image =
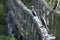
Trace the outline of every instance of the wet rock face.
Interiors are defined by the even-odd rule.
[[[29,30],[31,30],[32,29],[32,20],[31,20],[31,16],[28,13],[30,12],[27,11],[26,13],[25,10],[22,8],[22,6],[19,6],[19,4],[18,3],[16,3],[16,0],[13,1],[13,3],[11,2],[11,0],[9,1],[9,3],[7,2],[6,4],[7,4],[8,10],[6,13],[8,14],[6,15],[7,17],[6,17],[6,21],[8,25],[8,23],[12,23],[13,26],[12,26],[14,28],[15,26],[14,25],[17,24],[18,29],[21,30],[21,28],[25,29],[25,31],[27,31],[29,34],[30,32],[28,31],[28,29],[30,27],[30,29]],[[18,39],[19,35],[15,35],[15,38]],[[23,39],[23,36],[20,36],[20,38],[21,40]],[[25,35],[26,32],[25,33],[23,32],[23,35]],[[7,10],[7,8],[4,9]],[[23,28],[23,27],[26,27],[26,28]],[[21,32],[24,31],[22,30]],[[27,37],[28,37],[28,34]],[[28,27],[28,26],[30,26]],[[16,30],[18,32],[17,30]],[[10,3],[11,3],[11,4]],[[26,29],[27,29],[27,30]],[[24,36],[25,37],[25,36]],[[31,38],[32,38],[32,37]],[[26,38],[25,38],[26,39]]]
[[[20,39],[22,40],[23,39],[23,35],[25,39],[27,39],[27,40],[37,40],[39,36],[38,34],[40,34],[39,32],[41,31],[42,32],[41,30],[42,28],[40,29],[41,26],[40,24],[40,19],[38,18],[38,16],[35,15],[34,13],[32,14],[32,11],[25,6],[20,0],[10,0],[9,3],[7,2],[8,12],[7,12],[9,14],[9,13],[13,15],[7,15],[8,17],[7,18],[8,18],[8,21],[9,21],[9,18],[11,22],[14,22],[12,23],[14,25],[12,26],[14,28],[15,27],[16,28],[16,31],[18,35],[15,35],[15,38],[18,39],[19,36],[20,35]],[[15,27],[15,24],[17,25],[17,28]],[[17,32],[17,28],[19,29]],[[35,25],[35,23],[38,25]],[[20,34],[18,34],[18,31]],[[35,16],[37,17],[35,18]],[[45,28],[43,30],[47,28]],[[46,33],[47,35],[48,33]],[[31,16],[34,15],[34,16]],[[13,11],[11,12],[11,11]],[[13,19],[11,20],[11,19]],[[36,22],[34,23],[34,22]],[[10,18],[11,17],[11,18]],[[34,19],[33,18],[34,18]],[[35,20],[35,21],[34,21]],[[34,22],[33,21],[34,21]],[[9,22],[8,22],[9,23]],[[45,25],[45,24],[44,24]],[[39,25],[39,26],[38,26]],[[39,30],[38,29],[39,29]],[[47,31],[47,30],[46,30]],[[20,34],[21,34],[21,35]],[[42,35],[43,36],[43,35]],[[45,35],[44,36],[45,36]],[[37,37],[36,37],[37,36]]]

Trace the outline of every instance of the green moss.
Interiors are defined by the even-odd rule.
[[[31,8],[32,2],[31,4],[31,0],[20,0],[29,8]]]
[[[60,11],[60,6],[59,7],[58,5],[57,10]]]
[[[4,8],[3,4],[0,4],[0,18],[1,18],[4,12]]]
[[[4,36],[0,36],[0,40],[15,40],[15,38],[14,37]]]

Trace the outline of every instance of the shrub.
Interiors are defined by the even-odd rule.
[[[4,36],[0,36],[0,40],[15,40],[15,38],[14,37]]]

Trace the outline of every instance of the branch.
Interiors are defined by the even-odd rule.
[[[44,5],[47,10],[51,11],[53,9],[50,5],[49,6],[45,0],[39,0],[42,5]],[[60,12],[55,10],[52,12],[55,14],[60,14]],[[57,2],[56,3],[57,5]],[[56,6],[56,5],[55,4],[55,6]]]
[[[56,0],[55,4],[53,8],[53,10],[55,10],[57,6],[58,2],[57,0]]]

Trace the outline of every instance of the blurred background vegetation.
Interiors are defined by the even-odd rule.
[[[4,3],[3,5],[4,0],[0,0],[0,35],[6,35],[6,38],[5,36],[0,36],[0,40],[4,40],[8,38],[9,38],[11,37],[7,37],[8,33],[7,32],[7,28],[4,18]],[[54,14],[54,25],[55,35],[57,36],[58,40],[60,39],[60,15],[58,14]],[[29,9],[30,7],[32,4],[31,5],[31,0],[21,0]],[[55,1],[55,0],[50,1],[52,0],[46,0],[47,3],[52,6]],[[60,2],[59,0],[59,5],[56,10],[60,11]],[[13,36],[12,39],[13,40],[14,40]]]
[[[7,32],[6,24],[4,18],[3,14],[4,16],[4,8],[3,1],[5,0],[0,0],[0,35],[5,34],[3,35],[7,35],[7,34],[6,30]]]

